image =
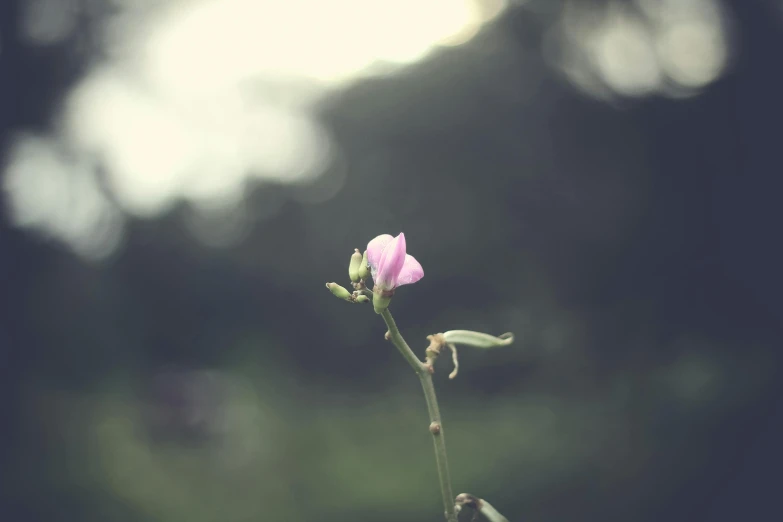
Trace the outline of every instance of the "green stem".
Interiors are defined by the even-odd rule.
[[[381,314],[388,328],[390,339],[413,369],[419,375],[423,373],[429,375],[429,366],[419,360],[402,336],[388,308],[385,308]]]
[[[430,429],[433,439],[441,492],[445,511],[446,522],[457,522],[457,518],[451,484],[443,428],[436,393],[433,385],[430,366],[420,361],[410,348],[402,336],[390,312],[387,307],[381,314],[388,328],[390,339],[417,374],[421,382],[425,397],[431,422]]]

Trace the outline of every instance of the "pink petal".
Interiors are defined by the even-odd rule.
[[[393,236],[386,234],[378,236],[369,242],[367,246],[368,261],[372,269],[373,277],[382,256],[383,251],[387,244],[393,240]]]
[[[421,279],[424,274],[423,269],[419,262],[411,255],[406,255],[402,269],[399,274],[397,281],[397,286],[415,283]]]
[[[404,233],[401,233],[387,244],[384,248],[374,275],[374,283],[385,289],[390,290],[396,287],[399,274],[403,267],[406,256],[406,242]]]

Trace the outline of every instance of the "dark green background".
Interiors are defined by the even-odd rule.
[[[187,207],[156,220],[132,222],[124,249],[102,265],[85,263],[54,243],[0,222],[0,458],[0,521],[392,521],[439,520],[442,513],[425,407],[416,378],[393,348],[383,341],[384,325],[371,309],[338,302],[323,287],[328,280],[345,284],[350,253],[378,234],[406,232],[409,250],[426,269],[423,281],[400,290],[390,307],[409,342],[421,356],[429,333],[453,329],[517,333],[515,345],[492,352],[461,350],[461,375],[449,382],[445,363],[436,374],[456,493],[469,492],[488,499],[512,521],[729,521],[776,518],[781,450],[780,354],[782,295],[780,228],[783,22],[773,1],[726,1],[736,30],[733,67],[696,97],[676,100],[656,96],[604,104],[575,91],[539,57],[548,18],[513,9],[466,46],[445,51],[395,77],[364,81],[329,100],[320,113],[343,151],[344,188],[329,201],[308,204],[306,194],[281,186],[258,186],[248,197],[248,206],[280,205],[239,246],[211,250],[191,237],[183,224]],[[19,0],[7,0],[0,9],[1,137],[22,129],[46,129],[57,101],[85,67],[67,42],[43,50],[27,47],[16,37]],[[519,94],[510,79],[521,66],[538,77],[530,92]],[[99,15],[84,20],[84,31],[101,22]],[[502,42],[490,56],[481,43]]]

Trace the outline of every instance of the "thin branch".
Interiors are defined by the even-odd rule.
[[[402,336],[390,312],[387,307],[381,314],[388,328],[387,336],[417,374],[421,375],[422,373],[429,374],[429,367],[418,359]]]
[[[430,420],[430,432],[433,437],[436,461],[445,513],[446,522],[457,522],[456,508],[453,499],[447,456],[442,423],[437,398],[431,376],[432,366],[421,362],[412,351],[400,333],[392,316],[387,307],[381,314],[388,328],[386,337],[390,339],[418,375],[422,385],[428,409]]]

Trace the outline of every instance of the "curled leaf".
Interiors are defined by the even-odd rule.
[[[496,337],[488,334],[466,330],[455,330],[449,331],[442,334],[445,342],[451,344],[460,344],[482,349],[486,349],[510,345],[514,339],[513,333],[508,332]]]
[[[449,375],[449,379],[453,379],[457,376],[459,367],[458,355],[457,350],[455,345],[449,342],[448,346],[452,353],[452,360],[454,365],[454,369]]]

